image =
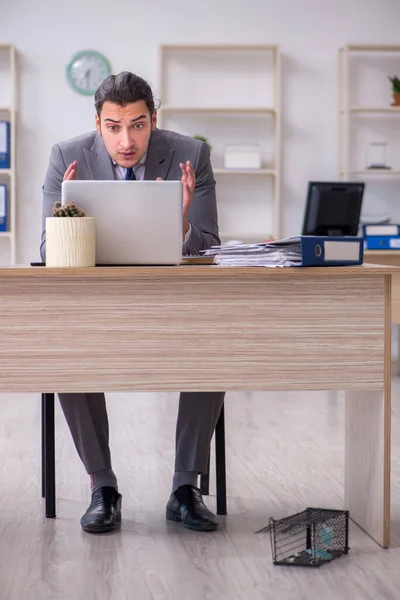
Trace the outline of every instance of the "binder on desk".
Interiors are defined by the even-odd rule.
[[[335,266],[360,265],[363,263],[364,251],[364,241],[362,237],[341,237],[307,236],[300,236],[292,240],[299,240],[301,256],[301,264],[297,266]]]
[[[7,186],[4,184],[0,184],[0,232],[4,232],[7,231]]]
[[[362,237],[336,237],[314,236],[300,236],[259,244],[244,244],[233,246],[219,246],[203,252],[207,256],[214,255],[214,263],[227,266],[291,267],[335,266],[358,265],[363,264],[364,248],[364,241]]]
[[[372,250],[376,249],[389,250],[396,250],[400,249],[400,225],[396,224],[383,224],[379,225],[363,225],[363,231],[365,242],[365,249]]]
[[[10,168],[10,123],[5,121],[0,121],[0,169],[6,169]]]

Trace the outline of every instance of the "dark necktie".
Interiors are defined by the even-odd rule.
[[[125,176],[125,180],[136,180],[136,177],[132,167],[128,168],[127,168]]]

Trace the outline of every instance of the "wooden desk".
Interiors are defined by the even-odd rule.
[[[398,325],[398,345],[397,368],[397,375],[400,375],[400,274],[392,275],[392,290],[391,313],[392,323]],[[365,261],[376,264],[400,267],[400,250],[367,250],[365,253]]]
[[[367,250],[365,253],[365,261],[369,263],[400,267],[400,250]],[[393,276],[392,281],[392,322],[395,324],[400,324],[400,274],[398,274]]]
[[[383,546],[389,546],[390,488],[390,313],[392,267],[364,265],[360,267],[296,269],[225,268],[210,266],[63,269],[20,267],[0,268],[0,389],[4,392],[82,392],[140,390],[346,390],[345,505],[355,521]]]

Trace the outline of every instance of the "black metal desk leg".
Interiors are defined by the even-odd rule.
[[[55,505],[55,400],[54,393],[50,394],[44,394],[44,428],[45,464],[45,512],[47,518],[53,518],[56,516]]]
[[[215,435],[216,470],[217,504],[217,515],[227,515],[226,483],[226,473],[225,438],[225,425],[224,406],[223,406],[216,426]]]

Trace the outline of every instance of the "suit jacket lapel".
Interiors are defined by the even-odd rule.
[[[152,132],[149,144],[146,160],[146,164],[144,176],[144,180],[154,180],[160,177],[166,179],[171,163],[174,152],[173,148],[170,148],[160,130],[157,129]]]
[[[90,149],[84,149],[84,152],[88,168],[93,180],[110,180],[114,179],[114,173],[111,159],[105,147],[101,136],[97,133],[94,143]]]

